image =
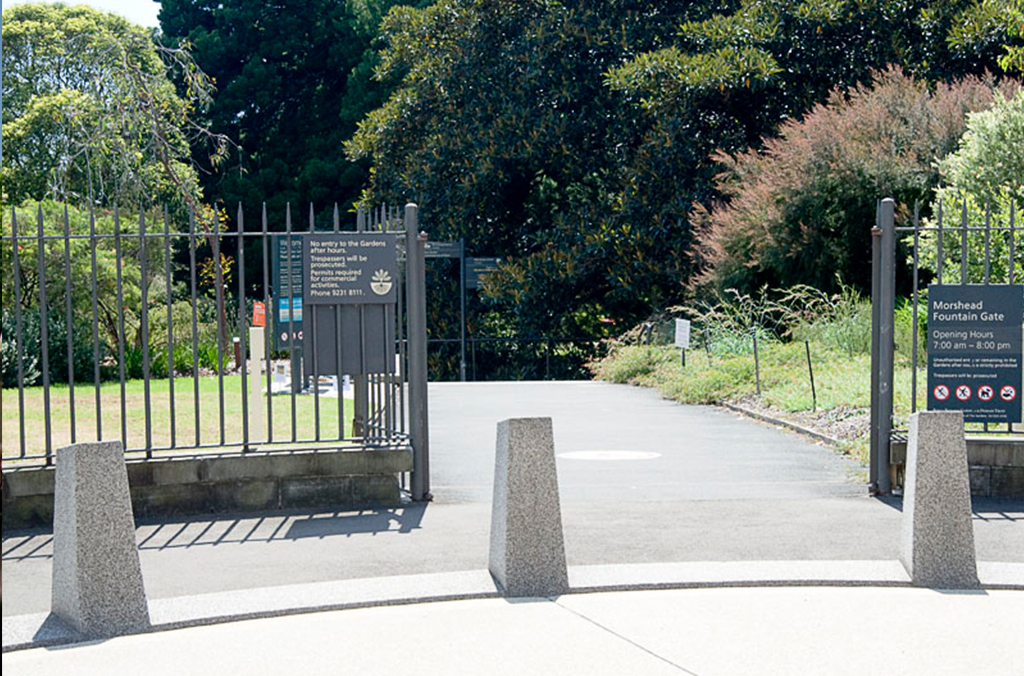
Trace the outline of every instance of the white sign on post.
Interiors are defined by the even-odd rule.
[[[690,343],[690,321],[685,319],[675,319],[675,346],[684,349],[689,349]]]
[[[249,327],[249,344],[250,350],[249,371],[250,383],[248,393],[249,398],[250,434],[250,439],[263,439],[266,435],[264,404],[262,394],[262,375],[264,366],[265,348],[265,327]]]

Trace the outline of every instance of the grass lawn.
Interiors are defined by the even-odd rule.
[[[197,443],[194,403],[194,383],[191,377],[179,377],[174,379],[175,401],[174,426],[176,446],[221,444],[218,377],[198,378],[200,407]],[[45,454],[46,447],[43,387],[25,388],[25,432],[26,456]],[[170,380],[151,380],[150,385],[152,448],[171,446]],[[145,404],[144,381],[139,380],[126,383],[125,401],[127,444],[128,448],[143,448],[146,444]],[[224,376],[224,446],[241,446],[243,438],[242,409],[242,380],[238,375]],[[3,389],[2,395],[2,453],[5,460],[20,454],[19,403],[17,389]],[[50,387],[52,429],[50,446],[54,450],[71,442],[69,387],[64,385]],[[95,389],[91,383],[75,386],[76,440],[91,441],[97,439]],[[121,439],[121,406],[120,383],[114,382],[101,385],[102,439],[109,440]],[[288,442],[292,440],[292,418],[290,395],[274,395],[271,402],[273,417],[273,442]],[[312,396],[295,396],[296,437],[300,440],[315,438],[315,402]],[[321,439],[338,438],[338,398],[319,397]],[[345,400],[345,436],[351,436],[352,401]],[[250,430],[251,443],[266,442],[266,430]]]

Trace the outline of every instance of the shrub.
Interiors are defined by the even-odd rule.
[[[43,372],[41,325],[39,314],[32,312],[23,313],[22,325],[23,384],[27,387],[41,384]],[[64,312],[49,312],[47,324],[49,373],[51,383],[68,383],[68,354],[66,317]],[[92,382],[94,378],[94,355],[91,325],[84,322],[75,322],[73,326],[72,363],[76,382]],[[16,320],[13,311],[4,310],[2,319],[3,349],[2,381],[4,387],[17,387],[17,369]],[[99,354],[102,365],[108,353],[101,343]],[[109,375],[105,366],[101,372],[101,379]]]
[[[798,318],[791,328],[791,334],[794,339],[800,341],[808,340],[850,355],[869,353],[871,348],[871,329],[872,315],[870,302],[862,297],[852,288],[841,285],[841,291],[828,298],[828,302],[820,303],[813,315]]]
[[[3,337],[0,353],[0,376],[3,388],[16,388],[18,384],[18,368],[15,318],[13,312],[4,311],[2,317],[2,329],[0,333]],[[36,383],[41,379],[40,360],[36,351],[23,349],[22,357],[23,371],[23,381],[26,386]]]
[[[1006,283],[1010,277],[1010,231],[996,230],[987,235],[982,228],[987,224],[996,228],[1007,228],[1013,222],[1017,228],[1021,228],[1024,203],[1024,99],[1024,89],[1011,98],[999,96],[991,109],[971,114],[967,117],[967,129],[960,140],[958,149],[938,163],[945,185],[936,192],[932,207],[933,217],[924,224],[935,227],[940,208],[943,226],[954,229],[943,238],[944,263],[943,282],[961,283],[961,256],[967,256],[967,283],[981,283],[985,280],[987,258],[989,279],[997,283]],[[937,249],[935,232],[922,234],[922,266],[935,272]],[[1013,272],[1014,280],[1024,279],[1024,250],[1018,231]],[[961,228],[965,212],[968,228],[966,252],[962,251]]]
[[[965,127],[966,114],[991,107],[997,87],[992,81],[974,77],[930,89],[926,84],[892,68],[875,74],[874,81],[845,93],[836,89],[826,104],[818,105],[802,119],[784,123],[777,138],[765,140],[763,152],[751,149],[734,157],[720,152],[715,156],[725,170],[718,180],[718,188],[729,200],[709,207],[697,207],[693,216],[699,230],[699,250],[707,266],[695,285],[748,292],[764,285],[777,288],[803,283],[829,292],[838,290],[837,276],[862,293],[870,289],[870,228],[874,221],[877,200],[888,195],[904,206],[926,198],[939,181],[935,162],[953,150]],[[1011,94],[1019,87],[1015,81],[1006,81],[999,89]]]

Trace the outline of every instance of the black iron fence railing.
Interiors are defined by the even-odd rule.
[[[872,310],[871,453],[870,480],[873,492],[885,494],[891,489],[888,468],[891,442],[906,440],[909,416],[920,409],[929,394],[925,388],[929,350],[926,290],[930,285],[985,287],[1021,284],[1024,279],[1024,230],[1020,222],[1020,204],[1009,196],[997,205],[976,205],[966,196],[941,193],[933,217],[923,219],[919,203],[901,212],[893,199],[880,200],[875,227],[871,230],[872,246]],[[1012,423],[967,422],[967,432],[1020,437],[1022,426]],[[898,358],[909,361],[910,377],[905,383],[896,380],[894,366]],[[964,411],[986,396],[965,390]],[[908,407],[896,407],[896,392],[906,393],[909,387]],[[1009,383],[1015,396],[1024,388],[1024,382]],[[906,298],[906,303],[897,307],[898,294]],[[1016,401],[1016,420],[1020,417],[1019,397]],[[897,225],[898,214],[902,214],[905,225]],[[948,397],[954,393],[942,390],[939,396]],[[1020,354],[1006,356],[1020,360]]]
[[[32,209],[13,209],[4,216],[0,250],[0,281],[2,288],[3,461],[40,460],[50,463],[57,447],[78,441],[121,439],[127,452],[149,456],[162,451],[302,449],[344,445],[379,448],[409,447],[417,433],[409,420],[425,417],[425,406],[413,392],[425,392],[426,369],[410,363],[410,353],[425,345],[425,329],[410,327],[410,297],[424,293],[412,283],[408,261],[423,254],[414,207],[359,212],[355,231],[394,234],[399,265],[395,302],[349,311],[340,306],[321,306],[302,317],[301,273],[292,255],[308,236],[343,232],[337,206],[324,224],[315,218],[312,205],[304,228],[293,222],[291,207],[272,224],[264,207],[258,229],[248,228],[240,205],[229,229],[226,215],[173,217],[165,210],[126,217],[117,211],[78,210],[48,203]],[[325,351],[317,321],[336,324],[335,336],[356,335],[360,354],[378,355],[375,364],[340,373],[340,367],[320,368]],[[346,364],[339,339],[335,364]]]
[[[587,364],[605,355],[606,349],[604,342],[596,338],[536,337],[505,336],[501,337],[476,336],[468,335],[465,340],[468,356],[467,381],[519,380],[564,380],[587,379],[591,377]],[[430,374],[431,380],[460,380],[459,365],[461,338],[448,339],[428,338]]]

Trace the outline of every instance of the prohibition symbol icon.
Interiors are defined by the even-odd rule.
[[[941,401],[946,401],[950,395],[950,391],[948,386],[940,384],[935,387],[933,391],[936,400]]]
[[[1007,401],[1012,401],[1016,398],[1017,394],[1016,389],[1010,385],[1006,385],[1001,388],[1000,392],[1000,396],[1002,400]]]
[[[966,385],[959,385],[956,389],[955,393],[958,400],[963,401],[968,401],[971,397],[971,388]]]
[[[987,385],[983,385],[978,390],[978,398],[982,401],[988,402],[992,400],[995,394],[994,387]]]

